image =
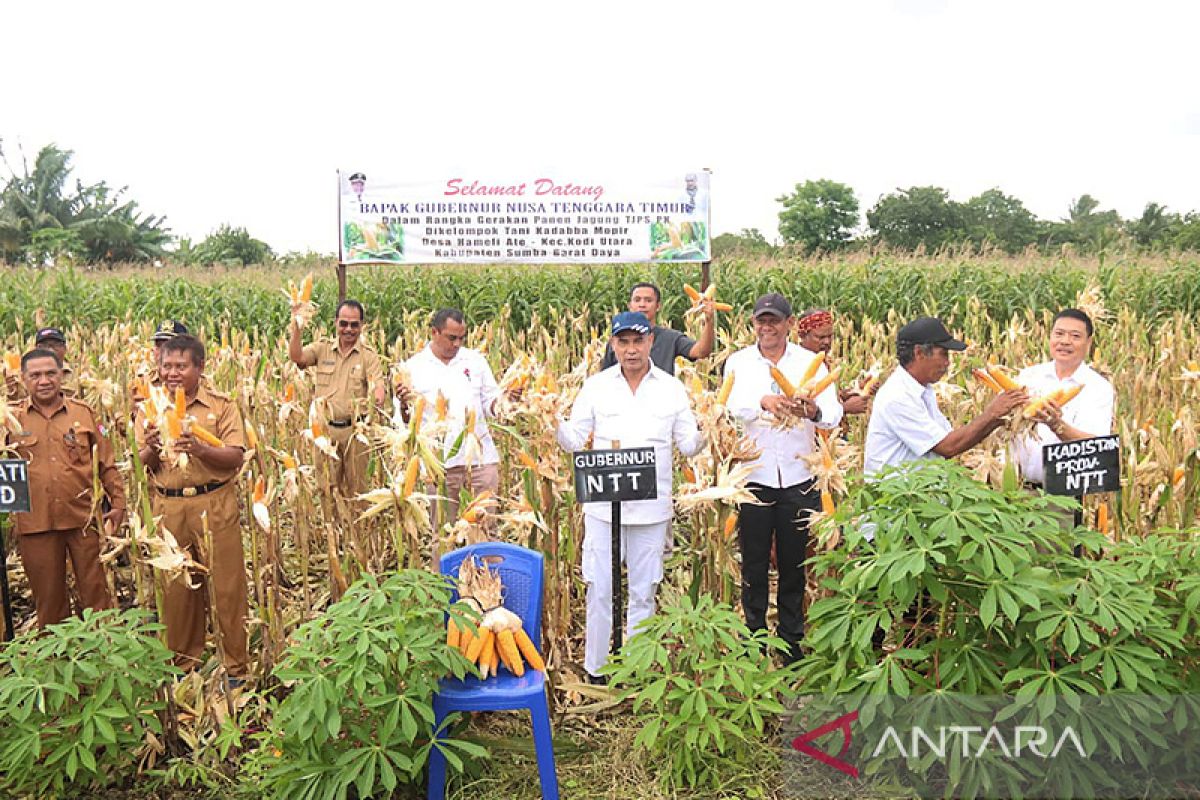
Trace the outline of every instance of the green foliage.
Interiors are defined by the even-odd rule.
[[[189,240],[183,240],[176,255],[182,263],[208,266],[215,264],[239,266],[267,263],[275,257],[272,250],[266,243],[252,237],[245,228],[223,224],[196,246],[192,246]]]
[[[717,786],[751,758],[762,758],[761,741],[785,708],[783,702],[794,695],[790,687],[795,668],[771,669],[770,652],[787,653],[786,642],[763,632],[750,633],[737,613],[706,595],[694,602],[687,597],[644,622],[619,654],[603,670],[618,689],[622,700],[631,699],[643,726],[634,744],[665,759],[667,766],[660,772],[665,785]]]
[[[784,243],[801,245],[809,252],[839,250],[847,244],[858,221],[859,205],[851,187],[837,182],[823,179],[810,180],[796,186],[791,194],[776,198],[784,207],[779,213],[779,231]]]
[[[1009,253],[1017,253],[1036,242],[1039,228],[1037,219],[1017,198],[1006,195],[998,189],[991,189],[971,199],[963,206],[963,216],[968,240],[979,247],[996,246]]]
[[[867,213],[868,224],[884,244],[909,250],[921,247],[932,252],[943,246],[962,241],[966,238],[964,211],[962,205],[949,199],[947,192],[939,186],[914,187],[884,196]]]
[[[1099,201],[1087,193],[1074,200],[1069,208],[1067,218],[1060,222],[1049,224],[1046,244],[1053,246],[1070,244],[1100,252],[1120,235],[1121,219],[1115,210],[1099,210]]]
[[[457,649],[446,646],[444,614],[450,600],[450,590],[442,577],[422,570],[404,570],[382,579],[368,575],[352,586],[343,598],[320,617],[302,625],[274,673],[291,691],[273,710],[270,728],[258,737],[260,746],[246,758],[241,778],[258,796],[310,800],[378,796],[418,781],[433,745],[431,734],[435,720],[432,699],[442,676],[462,677],[473,669]],[[469,742],[441,739],[438,744],[451,768],[462,769],[464,757],[482,757],[487,753]]]
[[[1197,671],[1200,546],[1192,537],[1165,533],[1115,544],[1086,529],[1061,530],[1059,509],[1074,503],[1021,490],[1003,493],[977,482],[958,464],[935,459],[854,488],[829,523],[843,529],[844,544],[817,557],[812,566],[829,595],[810,606],[806,644],[811,653],[801,666],[804,690],[831,695],[891,698],[874,707],[874,713],[895,713],[907,697],[934,693],[1005,694],[1028,699],[1044,717],[1054,712],[1056,697],[1068,701],[1115,692],[1154,694],[1195,692],[1200,683]],[[895,647],[877,651],[871,638],[880,630]],[[867,523],[875,527],[874,543],[863,538]],[[975,785],[955,789],[967,794],[980,789]],[[1103,774],[1088,777],[1097,785],[1104,785]]]
[[[24,634],[4,646],[0,657],[0,789],[19,795],[46,796],[94,796],[92,790],[128,777],[149,732],[162,735],[158,714],[164,707],[162,691],[175,672],[171,664],[172,655],[156,636],[161,626],[149,623],[150,614],[142,611],[85,611],[83,619],[71,618],[40,633]]]
[[[73,190],[68,189],[72,152],[48,144],[37,154],[32,171],[24,164],[20,175],[9,166],[11,177],[0,192],[0,258],[15,263],[43,264],[61,257],[68,262],[103,263],[145,261],[164,256],[164,246],[171,238],[162,218],[140,214],[134,201],[122,201],[125,188],[114,190],[103,181],[88,186],[77,180]]]
[[[776,249],[757,228],[742,229],[740,234],[727,233],[719,235],[711,241],[713,259],[725,258],[730,256],[751,257],[766,257],[772,255]]]

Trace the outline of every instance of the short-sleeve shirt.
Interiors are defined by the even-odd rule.
[[[384,383],[384,375],[381,360],[376,353],[361,342],[357,343],[348,354],[343,355],[337,344],[326,340],[319,340],[303,348],[303,362],[315,362],[311,368],[314,374],[314,398],[321,398],[325,400],[327,420],[339,422],[349,420],[367,413],[371,406],[371,387]]]
[[[952,425],[939,410],[933,388],[919,383],[904,367],[898,367],[880,388],[874,401],[867,431],[864,459],[864,475],[874,475],[886,467],[893,467],[918,460],[938,458],[932,449],[952,431]]]
[[[244,429],[241,414],[236,404],[226,395],[209,389],[201,384],[195,396],[187,403],[187,414],[194,417],[197,423],[218,437],[225,446],[245,447]],[[169,489],[180,489],[231,480],[240,472],[240,466],[225,470],[216,469],[195,457],[190,457],[186,468],[178,469],[163,461],[153,473],[152,480],[156,486]],[[135,434],[139,448],[144,444],[145,430],[144,413],[140,408],[135,423]]]
[[[8,433],[7,439],[16,449],[19,458],[27,460],[31,511],[13,514],[17,534],[83,528],[93,515],[93,451],[97,460],[97,472],[114,508],[125,508],[124,488],[116,468],[110,443],[103,433],[90,406],[65,397],[63,403],[47,418],[29,399],[14,410],[22,430]]]
[[[1062,408],[1062,418],[1065,423],[1093,436],[1105,436],[1111,433],[1114,408],[1114,390],[1112,384],[1087,364],[1081,364],[1072,375],[1060,381],[1053,360],[1022,369],[1016,381],[1030,390],[1031,396],[1042,396],[1058,388],[1071,388],[1079,385],[1083,387],[1079,394]],[[1039,484],[1044,482],[1043,446],[1061,441],[1059,437],[1044,424],[1037,424],[1032,435],[1015,441],[1014,452],[1024,480]]]
[[[680,356],[691,360],[690,352],[697,342],[683,332],[660,326],[652,326],[653,339],[650,355],[652,364],[670,375],[674,375],[675,359]],[[610,343],[607,347],[601,369],[606,369],[618,363]]]

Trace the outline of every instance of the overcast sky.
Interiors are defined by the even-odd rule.
[[[674,173],[696,167],[712,168],[712,222],[716,233],[756,227],[775,239],[779,196],[806,179],[830,178],[853,186],[864,212],[884,193],[915,185],[939,184],[960,201],[994,186],[1018,197],[1039,217],[1060,218],[1073,198],[1087,192],[1129,217],[1153,200],[1179,211],[1200,209],[1200,4],[1193,2],[1114,2],[894,0],[830,2],[519,2],[258,3],[209,0],[190,3],[7,2],[0,5],[4,86],[0,93],[0,134],[10,163],[52,141],[75,152],[77,175],[125,186],[144,210],[166,215],[174,234],[199,239],[223,222],[243,226],[278,250],[336,250],[336,169],[363,167],[398,177],[458,172],[481,175]]]

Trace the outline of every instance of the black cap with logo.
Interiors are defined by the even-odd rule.
[[[773,315],[785,320],[792,316],[792,309],[789,302],[781,293],[770,293],[759,297],[754,306],[753,315],[754,319],[766,315]]]

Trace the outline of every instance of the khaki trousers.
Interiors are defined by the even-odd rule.
[[[346,498],[353,498],[367,490],[366,482],[370,453],[369,447],[355,436],[355,425],[343,428],[329,426],[327,430],[330,439],[337,449],[338,461],[323,457],[329,471],[329,483],[334,487]]]
[[[99,610],[112,607],[103,569],[99,559],[101,547],[100,537],[97,533],[81,529],[41,532],[14,536],[35,603],[37,627],[42,628],[63,621],[71,612],[66,580],[66,560],[70,559],[80,600],[84,608]]]
[[[198,588],[190,589],[182,579],[168,580],[164,587],[164,613],[168,645],[176,655],[176,664],[184,668],[196,668],[201,662],[210,612],[207,580],[212,580],[221,639],[221,658],[230,677],[244,677],[249,666],[246,625],[248,606],[245,561],[240,524],[236,481],[232,480],[218,490],[197,497],[172,498],[156,493],[153,498],[154,515],[162,515],[161,525],[173,534],[181,548],[189,553],[195,561],[208,567],[209,576],[193,575],[192,579]],[[201,515],[206,512],[213,552],[204,554],[205,538]]]

